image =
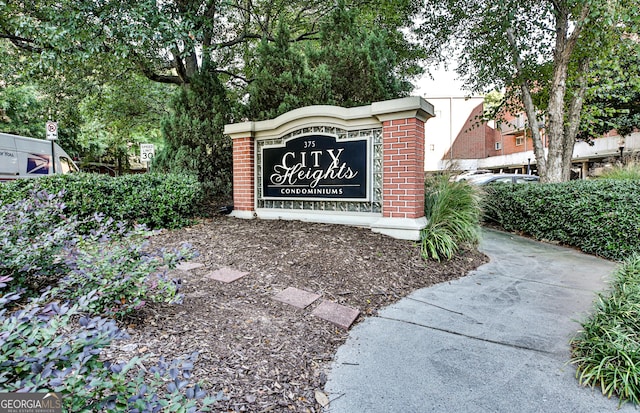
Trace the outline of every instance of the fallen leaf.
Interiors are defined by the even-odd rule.
[[[315,390],[315,398],[318,403],[319,404],[323,407],[325,407],[329,404],[329,400],[326,394],[323,392],[319,390]]]

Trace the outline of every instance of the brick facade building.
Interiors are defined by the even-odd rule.
[[[483,104],[480,98],[476,98],[475,105],[469,105],[469,98],[429,98],[434,104],[435,116],[441,115],[440,124],[450,125],[449,132],[428,130],[432,126],[438,126],[437,121],[427,125],[426,159],[425,172],[433,172],[447,169],[457,171],[483,169],[499,172],[537,173],[532,139],[524,114],[507,115],[499,122],[494,121],[482,122]],[[595,140],[592,145],[582,142],[576,142],[573,155],[574,167],[574,177],[584,177],[597,174],[600,167],[620,158],[621,149],[626,157],[640,153],[640,132],[636,132],[626,137],[619,136],[616,131],[612,131]],[[541,129],[543,145],[547,145],[546,136]],[[445,146],[440,155],[432,149]],[[438,142],[429,141],[429,138],[438,140]]]

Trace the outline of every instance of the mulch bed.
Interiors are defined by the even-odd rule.
[[[216,403],[214,412],[318,412],[322,410],[317,398],[324,385],[330,364],[338,347],[345,342],[349,332],[310,314],[320,300],[303,310],[273,299],[274,295],[291,286],[321,295],[322,299],[359,309],[357,323],[417,289],[461,277],[487,260],[484,255],[472,249],[463,250],[453,260],[441,263],[422,260],[417,243],[393,239],[362,228],[291,221],[245,220],[218,215],[185,229],[162,232],[151,239],[152,248],[173,248],[187,241],[200,254],[191,261],[205,265],[193,270],[175,272],[182,282],[183,303],[178,305],[154,305],[145,307],[139,318],[128,325],[129,341],[115,343],[111,357],[148,356],[151,361],[161,356],[172,359],[198,351],[199,357],[193,375],[212,394],[224,394],[225,399]],[[212,279],[206,274],[225,267],[250,273],[229,285]]]

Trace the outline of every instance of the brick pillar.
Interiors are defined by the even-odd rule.
[[[255,194],[254,190],[255,168],[254,163],[255,141],[253,137],[242,137],[233,139],[233,190],[234,208],[233,215],[242,218],[253,218],[255,207]]]
[[[424,161],[425,151],[424,147],[425,137],[423,120],[414,117],[405,119],[387,120],[383,122],[383,218],[417,219],[424,216]]]

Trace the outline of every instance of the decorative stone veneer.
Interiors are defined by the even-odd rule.
[[[284,209],[318,211],[357,212],[365,212],[382,213],[382,203],[383,149],[382,128],[348,131],[335,127],[317,126],[299,129],[278,139],[265,139],[257,141],[256,156],[256,165],[261,165],[261,149],[267,145],[281,144],[285,141],[309,134],[327,134],[336,137],[336,142],[357,138],[365,138],[370,141],[372,148],[372,161],[370,165],[372,169],[372,195],[370,200],[366,201],[352,202],[336,200],[315,201],[307,200],[263,200],[261,184],[263,178],[261,169],[256,167],[256,188],[257,200],[256,204],[257,208]]]
[[[408,97],[355,108],[345,108],[330,106],[312,106],[294,110],[272,120],[256,122],[248,122],[226,125],[225,132],[233,138],[233,160],[234,210],[232,215],[239,218],[290,219],[319,222],[347,224],[370,227],[373,231],[383,233],[397,238],[418,240],[421,229],[427,224],[424,215],[424,124],[433,114],[433,106],[420,97]],[[311,133],[319,133],[335,137],[337,141],[355,136],[369,139],[371,196],[362,202],[330,199],[322,200],[271,200],[262,198],[261,148],[265,145],[279,144]]]

